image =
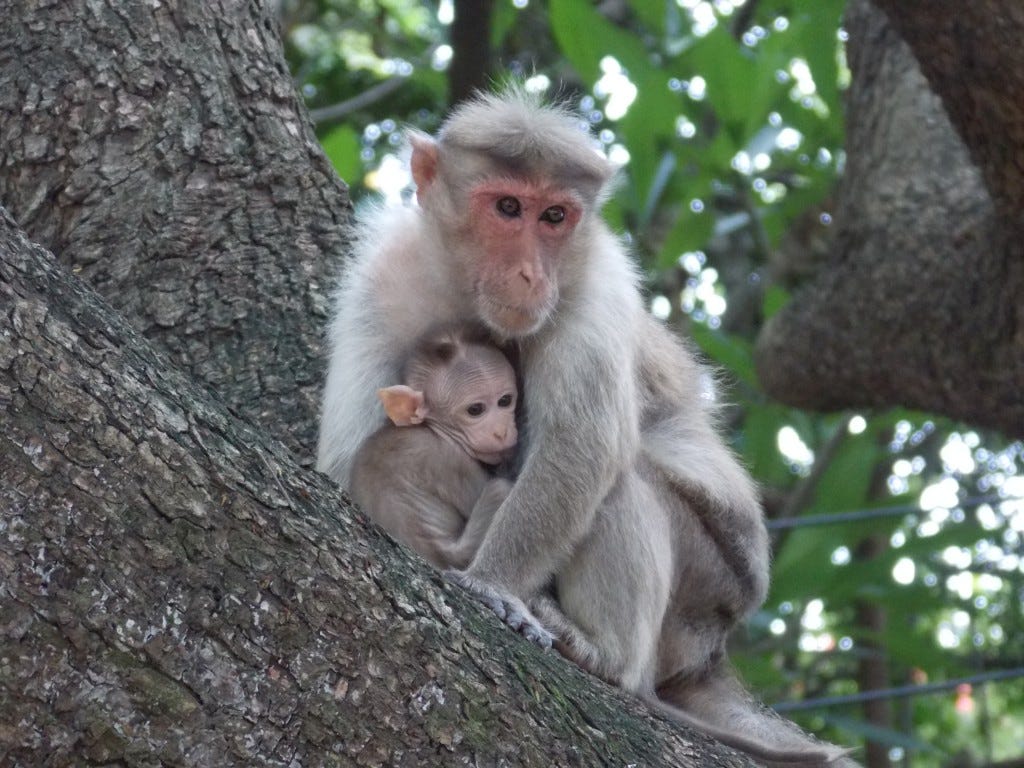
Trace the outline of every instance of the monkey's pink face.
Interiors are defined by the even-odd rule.
[[[515,420],[516,393],[514,379],[506,382],[496,381],[485,392],[478,392],[470,401],[462,403],[456,418],[463,446],[475,459],[487,464],[497,464],[510,455],[517,442],[518,435]]]
[[[470,214],[473,249],[476,255],[474,280],[477,308],[482,320],[498,332],[509,337],[521,337],[535,332],[545,323],[558,301],[557,267],[582,213],[581,202],[572,192],[519,180],[498,179],[481,183],[470,191]]]

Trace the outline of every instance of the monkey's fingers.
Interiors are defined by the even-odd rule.
[[[443,572],[445,578],[470,592],[507,624],[530,641],[546,649],[551,648],[555,637],[537,620],[522,601],[513,596],[470,577],[465,572],[450,569]]]
[[[507,615],[504,601],[497,592],[484,585],[477,582],[470,577],[463,571],[452,569],[442,571],[442,576],[447,580],[459,586],[473,594],[477,599],[493,611],[500,619],[505,620]]]
[[[537,623],[531,623],[524,626],[520,631],[526,639],[536,644],[545,650],[552,648],[555,638],[553,634]]]
[[[505,619],[506,623],[521,634],[527,639],[546,650],[551,648],[555,638],[529,611],[524,604],[512,597],[511,601],[506,601],[506,608],[508,612]]]

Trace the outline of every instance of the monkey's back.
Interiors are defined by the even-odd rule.
[[[419,553],[437,567],[451,567],[444,554],[445,546],[458,539],[474,506],[490,477],[484,467],[458,446],[438,436],[425,426],[399,427],[388,424],[371,435],[358,450],[353,463],[351,489],[353,497],[367,515],[396,539]]]

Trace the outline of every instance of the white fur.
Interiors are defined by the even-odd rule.
[[[345,486],[349,481],[353,456],[365,438],[384,423],[384,414],[377,401],[376,390],[399,380],[399,368],[413,341],[434,324],[471,316],[473,311],[456,289],[447,264],[435,256],[445,251],[423,224],[421,211],[415,206],[395,206],[370,210],[361,222],[359,238],[333,297],[334,315],[328,330],[329,365],[322,403],[317,468]]]

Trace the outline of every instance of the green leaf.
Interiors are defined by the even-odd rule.
[[[815,82],[817,92],[833,114],[839,114],[838,71],[837,53],[838,43],[836,32],[840,25],[844,4],[844,0],[822,0],[806,5],[802,14],[797,16],[797,33],[801,47]]]
[[[630,80],[637,88],[636,98],[616,128],[630,152],[629,171],[638,201],[646,199],[657,175],[657,170],[664,151],[675,139],[675,120],[680,111],[678,95],[668,90],[668,75],[652,63],[652,54],[635,34],[611,23],[591,5],[573,0],[551,0],[549,18],[553,33],[562,51],[579,74],[588,82],[596,81],[601,75],[601,60],[607,56],[613,56],[625,70]]]
[[[773,566],[770,602],[776,604],[789,600],[798,600],[812,593],[818,595],[827,593],[830,580],[838,577],[837,567],[831,564],[831,553],[844,541],[835,531],[826,527],[796,529],[786,537],[784,545],[776,556]],[[812,587],[808,582],[808,574],[815,574]]]
[[[778,448],[777,436],[780,429],[790,423],[791,409],[777,404],[765,404],[748,406],[738,446],[749,469],[759,482],[774,487],[785,487],[793,483],[794,477]]]
[[[490,34],[490,45],[492,50],[498,50],[518,19],[520,11],[511,2],[501,2],[494,6]]]
[[[591,5],[577,0],[550,0],[549,21],[556,40],[562,51],[576,69],[588,82],[596,80],[600,74],[600,61],[604,57],[611,54],[634,75],[639,76],[651,68],[648,51],[636,35],[613,25]]]
[[[321,138],[321,144],[328,158],[341,178],[351,185],[360,180],[363,174],[363,165],[360,156],[360,141],[354,129],[347,125],[338,125]]]
[[[765,320],[769,319],[773,316],[787,304],[791,298],[791,294],[780,286],[776,284],[772,284],[767,287],[764,295],[762,312]]]
[[[687,203],[681,210],[661,245],[657,261],[660,268],[668,268],[676,264],[679,258],[683,253],[700,249],[705,246],[713,233],[715,220],[714,214],[705,208],[702,212],[695,212]],[[711,351],[705,350],[710,355]]]
[[[726,25],[721,24],[699,40],[680,58],[689,66],[688,77],[701,76],[707,84],[707,99],[736,146],[744,146],[753,133],[752,127],[763,123],[773,95],[774,74],[760,71],[752,53],[733,38]]]
[[[857,435],[846,434],[838,451],[832,459],[821,478],[813,507],[814,513],[835,512],[864,508],[871,505],[870,490],[872,476],[876,466],[885,454],[885,448],[879,444],[873,428],[869,428]],[[839,429],[846,429],[843,424]]]
[[[753,363],[752,343],[740,337],[724,333],[696,323],[690,329],[691,335],[704,353],[714,361],[724,366],[735,376],[752,387],[757,386]]]
[[[631,10],[647,30],[662,36],[672,28],[678,27],[680,12],[678,5],[672,0],[631,0],[630,5]]]

